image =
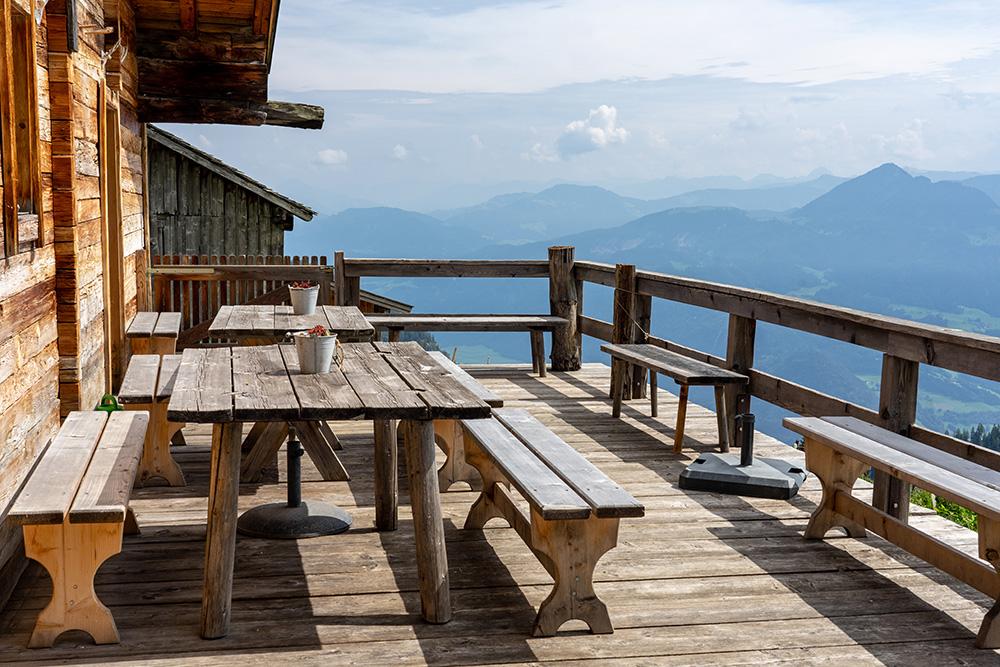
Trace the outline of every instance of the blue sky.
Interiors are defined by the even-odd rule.
[[[888,161],[925,169],[1000,171],[1000,15],[995,2],[743,0],[519,1],[283,0],[271,82],[271,97],[324,104],[328,122],[322,133],[268,128],[173,127],[175,131],[275,186],[326,209],[352,203],[373,203],[428,208],[455,203],[442,192],[572,181],[619,186],[671,176],[689,177],[720,174],[801,176],[819,167],[848,176]]]

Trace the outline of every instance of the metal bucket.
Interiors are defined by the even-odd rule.
[[[293,314],[298,315],[310,315],[314,313],[317,303],[319,286],[314,286],[307,288],[299,288],[289,287],[289,293]]]
[[[294,337],[301,373],[306,374],[329,373],[337,346],[337,336],[333,334],[325,336],[310,336],[306,334],[296,334]]]

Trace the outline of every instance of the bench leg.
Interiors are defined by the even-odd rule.
[[[616,418],[621,417],[622,404],[626,387],[627,371],[627,365],[623,362],[616,359],[612,359],[611,382],[612,416]]]
[[[145,486],[151,479],[161,479],[171,486],[187,486],[182,470],[174,459],[170,450],[170,444],[173,437],[183,427],[183,423],[167,422],[167,412],[168,404],[165,400],[151,404],[136,404],[125,406],[129,409],[149,410],[150,418],[145,437],[142,455],[138,469],[137,482],[139,486]]]
[[[139,535],[141,532],[139,525],[132,507],[127,507],[123,530],[124,535],[129,536]]]
[[[566,621],[576,619],[584,621],[594,634],[608,634],[614,631],[606,606],[597,596],[593,587],[593,573],[599,559],[617,543],[619,520],[593,517],[581,520],[546,521],[532,509],[531,524],[532,549],[540,559],[555,581],[553,589],[540,607],[534,624],[533,635],[537,637],[553,636]]]
[[[991,564],[1000,576],[1000,522],[981,515],[978,518],[979,544],[979,556]],[[980,627],[975,644],[977,648],[988,649],[1000,648],[1000,600],[996,600],[995,603],[985,616]]]
[[[650,370],[649,379],[649,386],[651,409],[651,417],[655,418],[658,417],[658,387],[657,374]]]
[[[541,377],[546,377],[547,373],[546,368],[544,341],[544,335],[542,331],[531,330],[530,335],[530,341],[533,366],[533,370]]]
[[[393,420],[374,420],[374,456],[375,526],[378,531],[393,531],[397,529],[398,511],[398,467],[397,422]]]
[[[689,389],[688,385],[680,385],[677,417],[675,425],[674,448],[674,453],[679,454],[682,452],[688,400]]]
[[[806,468],[820,480],[822,487],[822,501],[813,513],[804,533],[805,539],[823,539],[829,530],[836,527],[843,528],[849,537],[862,538],[867,534],[863,526],[837,513],[834,507],[837,492],[850,493],[857,479],[867,469],[865,465],[844,455],[807,438],[805,449]]]
[[[731,443],[729,425],[729,420],[723,386],[715,386],[714,390],[715,396],[716,411],[720,445],[720,452],[729,452]]]
[[[96,644],[118,643],[120,639],[112,613],[97,597],[94,587],[94,578],[98,569],[105,560],[121,551],[123,530],[123,523],[72,524],[67,521],[62,524],[23,526],[26,555],[42,564],[52,579],[52,598],[37,620],[29,642],[31,648],[51,647],[61,634],[70,630],[81,630],[90,634]]]
[[[447,459],[438,471],[439,487],[442,492],[447,491],[451,485],[457,482],[466,482],[474,490],[481,488],[479,475],[475,469],[466,462],[465,456],[463,431],[459,420],[435,420],[434,425],[436,442],[446,455]]]
[[[490,460],[479,451],[478,447],[472,438],[464,438],[464,460],[478,471],[482,481],[482,488],[479,496],[471,508],[462,529],[471,530],[481,530],[492,518],[503,518],[509,522],[506,515],[493,499],[496,486],[500,485],[509,490],[509,483],[496,469]]]

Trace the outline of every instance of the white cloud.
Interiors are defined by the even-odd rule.
[[[736,77],[752,81],[812,84],[900,75],[942,74],[950,63],[978,58],[996,50],[1000,21],[995,2],[984,0],[950,0],[891,2],[784,0],[630,0],[611,10],[608,0],[584,0],[441,3],[395,0],[391,2],[286,0],[282,7],[271,85],[277,89],[529,92],[576,82],[636,78],[655,80],[678,76]],[[313,67],[315,63],[351,63],[351,67]]]
[[[209,150],[213,147],[213,143],[208,137],[203,134],[198,134],[198,142],[201,147],[207,150]]]
[[[550,149],[539,142],[534,144],[529,150],[521,154],[521,159],[526,160],[543,163],[550,162],[556,162],[560,158]]]
[[[925,120],[917,118],[907,122],[895,135],[876,135],[874,138],[880,149],[886,156],[915,161],[929,159],[933,154],[925,144],[924,134]]]
[[[395,160],[402,161],[407,159],[409,155],[409,151],[406,147],[401,144],[396,144],[392,150],[391,155]]]
[[[618,124],[616,106],[602,105],[596,109],[592,109],[586,119],[573,121],[567,125],[555,143],[560,156],[565,159],[577,155],[605,148],[609,145],[617,143],[623,143],[629,138],[629,132]]]
[[[484,147],[484,143],[481,138],[479,134],[473,134],[470,136],[470,140],[475,148],[476,149],[481,151]]]
[[[329,148],[321,150],[317,153],[317,158],[320,163],[328,165],[344,165],[348,160],[348,155],[344,150]]]

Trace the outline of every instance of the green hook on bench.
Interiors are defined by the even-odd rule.
[[[110,413],[123,410],[116,397],[112,394],[105,394],[95,409],[96,410]]]

